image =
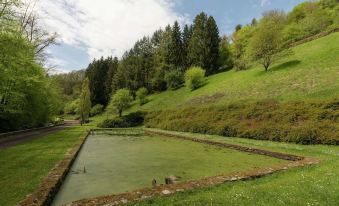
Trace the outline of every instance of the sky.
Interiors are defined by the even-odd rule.
[[[254,17],[259,19],[264,11],[275,9],[289,11],[296,5],[305,0],[94,0],[39,0],[35,7],[40,17],[42,27],[51,32],[58,32],[58,44],[48,48],[47,52],[49,57],[48,62],[48,66],[55,67],[56,72],[67,72],[86,68],[89,63],[95,58],[114,56],[120,57],[124,52],[132,47],[136,41],[146,35],[150,35],[159,28],[171,24],[176,20],[182,25],[184,24],[191,23],[196,15],[203,11],[216,19],[221,35],[227,35],[231,34],[237,24],[249,24]]]

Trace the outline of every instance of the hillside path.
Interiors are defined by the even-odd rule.
[[[20,144],[31,140],[39,138],[44,137],[49,134],[51,134],[62,130],[69,127],[74,126],[79,124],[79,122],[74,120],[64,120],[65,124],[53,127],[44,128],[36,130],[24,132],[12,135],[11,135],[7,137],[0,138],[0,149],[6,148]]]

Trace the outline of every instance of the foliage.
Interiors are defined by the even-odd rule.
[[[250,41],[249,46],[249,51],[251,55],[254,60],[258,60],[264,67],[266,72],[270,65],[274,62],[280,57],[287,52],[286,48],[284,47],[281,29],[282,29],[281,24],[283,23],[279,23],[275,21],[274,17],[270,16],[266,16],[258,26],[257,30],[254,32],[253,36]]]
[[[143,112],[137,111],[139,112],[130,113],[127,115],[113,119],[107,119],[98,124],[98,127],[103,128],[123,128],[134,127],[142,125],[144,121],[145,113]]]
[[[65,105],[64,112],[66,114],[70,114],[72,115],[79,114],[79,101],[81,100],[77,99],[75,100],[74,100],[70,102],[69,102]]]
[[[136,95],[140,105],[142,105],[146,104],[148,100],[147,100],[148,90],[144,87],[143,87],[139,89],[138,90],[136,93]]]
[[[194,90],[202,86],[205,82],[205,70],[204,70],[200,67],[193,67],[186,71],[185,76],[185,83],[188,88],[192,90]]]
[[[63,93],[66,97],[66,99],[70,99],[73,100],[79,97],[81,90],[82,82],[84,81],[85,77],[85,72],[84,70],[80,70],[78,71],[73,71],[68,73],[62,74],[53,75],[52,77],[56,79],[59,83],[59,87],[62,88],[63,92]]]
[[[231,46],[230,41],[229,43],[229,38],[226,36],[224,36],[221,40],[219,50],[220,57],[219,58],[219,63],[220,67],[218,71],[220,72],[225,71],[227,71],[233,68],[234,66],[234,60],[232,59]]]
[[[105,59],[103,58],[102,58],[98,60],[94,60],[93,62],[89,64],[88,68],[86,70],[86,76],[89,80],[89,85],[91,96],[91,102],[93,105],[97,104],[101,104],[105,106],[108,104],[109,99],[110,95],[112,92],[112,81],[115,75],[116,75],[118,64],[118,59],[116,58],[109,57]]]
[[[88,121],[91,109],[91,101],[90,97],[91,95],[89,87],[89,80],[90,79],[86,78],[83,83],[82,85],[82,89],[79,101],[79,112],[81,120],[81,124],[86,122]]]
[[[215,134],[230,137],[234,136],[253,139],[290,142],[302,144],[328,144],[339,145],[338,126],[339,114],[336,108],[339,103],[337,99],[323,101],[304,101],[280,103],[274,100],[265,100],[254,102],[237,102],[231,103],[221,106],[193,107],[189,107],[173,110],[162,110],[149,112],[146,118],[145,124],[149,127],[170,130],[182,131],[198,133]]]
[[[282,101],[292,101],[304,99],[324,99],[338,96],[339,86],[337,71],[339,67],[338,61],[335,60],[339,58],[339,33],[337,32],[310,42],[305,43],[292,48],[293,54],[283,58],[276,62],[266,74],[260,65],[254,65],[248,70],[240,72],[233,70],[210,76],[206,78],[207,84],[195,92],[191,92],[184,87],[174,91],[168,91],[150,95],[152,101],[141,107],[146,110],[163,109],[181,107],[186,105],[219,104],[240,100],[244,101],[251,100],[258,100],[268,98],[273,98]]]
[[[183,78],[183,74],[180,70],[176,69],[173,69],[165,74],[165,78],[166,84],[168,89],[174,90],[180,88],[182,85],[184,81]]]
[[[61,93],[55,82],[47,76],[44,70],[35,60],[35,54],[34,47],[23,37],[19,34],[14,32],[12,33],[0,31],[0,126],[0,132],[35,127],[44,125],[60,112],[60,107],[61,103],[60,98]]]
[[[104,106],[100,104],[96,104],[98,105],[93,106],[90,111],[90,116],[93,116],[91,117],[101,114],[103,112]]]
[[[252,37],[254,32],[254,27],[250,26],[246,26],[238,30],[232,35],[232,39],[233,43],[231,46],[232,56],[232,58],[234,62],[234,66],[236,70],[245,70],[249,68],[250,64],[248,54],[246,51],[249,43],[249,41]]]
[[[115,113],[119,115],[120,118],[122,115],[123,110],[127,109],[130,105],[132,101],[132,98],[128,89],[119,89],[112,97],[110,103],[108,106],[108,112],[111,113]]]
[[[218,28],[214,19],[212,16],[208,16],[203,12],[197,15],[192,26],[192,33],[189,44],[188,51],[188,60],[191,66],[198,66],[202,67],[206,69],[206,74],[209,75],[217,73],[218,69],[219,47],[219,43],[220,41]]]

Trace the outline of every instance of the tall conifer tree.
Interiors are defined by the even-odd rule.
[[[183,65],[183,48],[182,37],[179,24],[176,20],[172,28],[170,42],[169,51],[169,61],[170,65],[175,67],[176,68],[181,68]]]

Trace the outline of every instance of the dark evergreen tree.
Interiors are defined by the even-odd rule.
[[[188,56],[188,60],[192,66],[199,66],[205,69],[207,74],[208,75],[215,74],[218,70],[219,46],[220,41],[218,28],[215,21],[213,17],[208,17],[205,13],[201,13],[194,20],[192,36],[189,43]]]
[[[241,24],[238,24],[237,26],[236,24],[235,31],[236,32],[242,29],[242,25]]]
[[[190,64],[187,57],[188,53],[189,42],[191,38],[192,34],[192,26],[185,25],[183,31],[182,35],[183,49],[183,65],[184,69],[186,69],[188,68]]]
[[[206,47],[207,53],[205,61],[206,73],[208,75],[214,74],[218,72],[219,68],[218,59],[219,61],[219,46],[220,42],[219,31],[216,23],[213,17],[209,16],[207,21],[206,28],[206,42],[207,40]]]
[[[105,87],[106,91],[105,93],[106,97],[106,101],[109,102],[109,99],[111,95],[113,90],[112,86],[112,82],[116,75],[118,68],[118,66],[119,62],[117,57],[114,57],[114,59],[110,58],[108,60],[108,70],[107,77],[105,83]]]
[[[183,46],[182,37],[179,24],[176,20],[172,28],[170,41],[169,50],[169,64],[174,67],[177,68],[181,68],[183,65]]]
[[[110,94],[112,90],[110,84],[111,80],[108,79],[114,74],[113,69],[114,69],[112,56],[107,58],[108,59],[103,59],[103,56],[102,58],[98,60],[94,60],[88,67],[86,71],[86,77],[88,77],[89,81],[89,86],[91,95],[91,99],[92,105],[101,104],[105,106],[108,104]],[[112,69],[112,71],[109,70]]]
[[[256,18],[253,18],[251,22],[251,26],[256,26],[258,22],[257,22]]]
[[[200,13],[202,14],[197,15],[195,19],[194,20],[192,34],[189,44],[187,57],[189,62],[191,66],[199,66],[204,68],[205,70],[205,62],[204,62],[206,54],[206,33],[207,33],[206,29],[207,19],[207,15],[204,13]]]

